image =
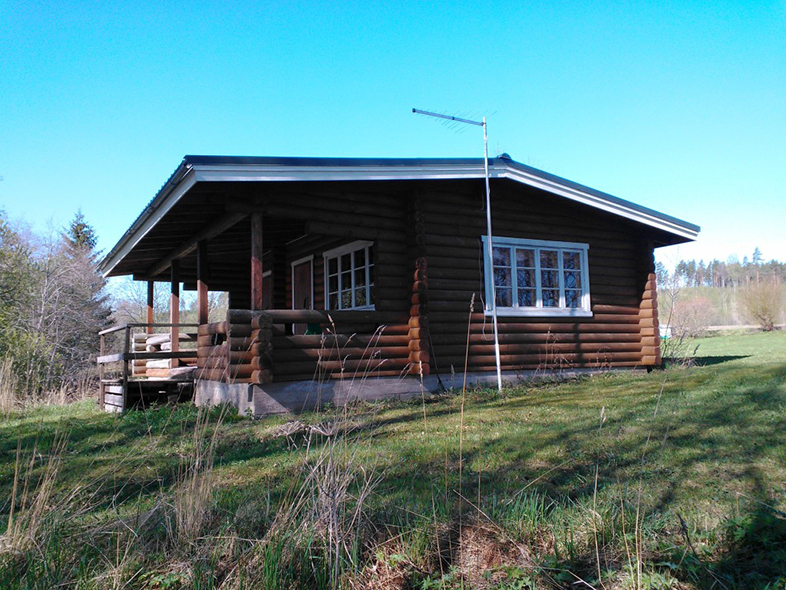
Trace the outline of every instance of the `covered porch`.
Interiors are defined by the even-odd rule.
[[[197,308],[196,390],[200,392],[200,382],[235,386],[269,386],[273,383],[309,383],[429,374],[429,361],[425,307],[426,264],[417,242],[417,215],[412,206],[412,189],[409,183],[334,182],[330,183],[296,182],[259,184],[255,182],[188,182],[187,176],[166,185],[107,258],[108,276],[129,275],[148,284],[147,321],[152,324],[154,283],[169,283],[171,293],[170,324],[178,325],[180,288],[196,292]],[[229,308],[225,318],[208,320],[208,292],[228,292]],[[172,343],[179,342],[173,326]],[[168,205],[168,195],[178,193]]]

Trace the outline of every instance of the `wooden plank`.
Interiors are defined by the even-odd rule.
[[[184,350],[182,351],[138,352],[117,353],[108,355],[104,355],[97,358],[97,364],[103,364],[140,359],[185,359],[195,357],[198,351],[194,350]]]

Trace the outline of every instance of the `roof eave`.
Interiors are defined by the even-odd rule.
[[[99,270],[106,277],[133,248],[183,196],[198,182],[277,182],[427,180],[454,180],[483,178],[485,173],[482,159],[447,160],[365,160],[266,158],[229,159],[225,164],[217,157],[212,158],[187,156],[158,193],[101,263]],[[513,161],[506,158],[490,159],[489,173],[491,178],[503,178],[538,188],[563,197],[663,231],[686,240],[696,240],[700,230],[698,226]]]
[[[134,247],[180,199],[197,182],[194,178],[192,167],[184,161],[180,165],[165,184],[150,202],[99,265],[98,270],[104,277],[108,277],[112,271]]]

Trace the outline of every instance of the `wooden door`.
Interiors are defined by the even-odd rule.
[[[293,296],[292,309],[314,309],[313,294],[313,258],[300,262],[293,263],[292,268],[292,290]],[[292,328],[294,335],[303,335],[306,331],[307,325],[305,324],[294,324]]]

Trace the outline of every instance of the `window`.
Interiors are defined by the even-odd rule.
[[[374,309],[373,288],[374,247],[372,242],[358,241],[324,252],[326,284],[326,309],[331,310],[362,309]]]
[[[498,315],[546,316],[566,316],[591,317],[587,259],[588,244],[556,242],[493,237],[493,276]],[[491,313],[491,274],[485,272],[486,312]],[[484,268],[487,263],[486,247],[487,237],[483,236]]]

